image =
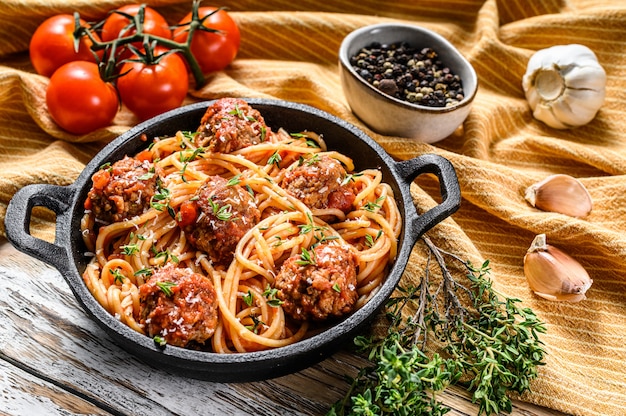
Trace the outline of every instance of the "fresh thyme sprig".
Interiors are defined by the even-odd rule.
[[[330,409],[327,416],[348,415],[442,415],[451,410],[437,400],[437,394],[453,384],[463,384],[473,393],[472,400],[479,405],[478,414],[489,415],[513,410],[508,393],[523,393],[530,390],[530,381],[538,376],[537,370],[546,355],[538,335],[547,329],[531,309],[522,307],[519,299],[506,297],[493,288],[488,261],[477,267],[453,254],[438,249],[427,236],[422,238],[429,251],[425,272],[419,285],[397,289],[399,295],[391,298],[386,306],[384,318],[387,322],[387,332],[381,335],[357,336],[354,341],[359,351],[366,354],[372,365],[361,370],[352,382],[348,393]],[[462,264],[466,271],[467,285],[458,283],[450,272],[444,257],[448,257]],[[433,257],[442,274],[441,282],[432,282],[429,268]],[[443,346],[435,351],[427,349],[433,344]],[[426,343],[433,338],[436,343]],[[407,310],[415,311],[407,316]]]

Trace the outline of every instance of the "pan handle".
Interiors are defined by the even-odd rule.
[[[15,193],[8,205],[5,218],[5,226],[7,238],[17,249],[43,261],[55,267],[62,272],[67,268],[70,261],[67,245],[59,242],[68,241],[66,234],[70,231],[67,218],[75,189],[68,186],[60,186],[44,184],[26,185]],[[32,211],[36,206],[48,208],[56,214],[56,223],[55,242],[53,243],[31,236],[29,229]]]
[[[420,174],[428,173],[435,174],[439,180],[442,202],[428,211],[416,216],[415,220],[406,225],[411,227],[409,236],[414,239],[413,243],[417,241],[421,236],[437,224],[458,210],[461,202],[461,193],[456,172],[452,164],[448,160],[441,156],[433,154],[426,154],[405,161],[397,162],[395,165],[397,173],[405,182],[408,187]]]

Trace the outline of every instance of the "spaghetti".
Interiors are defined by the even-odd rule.
[[[311,132],[290,134],[280,128],[275,132],[264,126],[261,115],[243,116],[246,102],[230,99],[220,114],[233,116],[259,133],[256,140],[241,141],[242,128],[229,138],[244,144],[229,147],[229,153],[217,151],[213,143],[225,138],[215,131],[219,122],[206,116],[197,132],[178,132],[173,137],[155,138],[148,149],[96,172],[81,225],[84,240],[93,257],[82,276],[88,288],[101,305],[123,323],[158,342],[221,353],[244,352],[280,347],[302,340],[321,321],[337,318],[361,307],[376,293],[396,255],[401,219],[391,187],[382,181],[381,171],[372,168],[355,173],[353,161],[345,155],[327,149],[323,137]],[[199,291],[191,282],[203,282],[203,302],[215,305],[198,305]],[[165,319],[170,315],[169,325],[155,332],[156,318]],[[105,185],[117,189],[118,194],[102,196]],[[212,318],[199,323],[197,315],[211,312]],[[127,181],[113,187],[112,178]],[[201,331],[197,337],[188,334]]]

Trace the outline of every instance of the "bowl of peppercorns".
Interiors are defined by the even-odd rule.
[[[362,27],[348,34],[343,40],[339,50],[339,63],[342,87],[348,103],[354,114],[372,130],[383,135],[404,137],[432,144],[448,137],[461,125],[468,115],[477,90],[478,80],[474,69],[468,60],[444,37],[432,31],[415,25],[398,23],[383,23]]]

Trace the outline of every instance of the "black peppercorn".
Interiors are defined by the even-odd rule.
[[[431,48],[416,49],[405,42],[389,44],[373,43],[363,48],[350,58],[350,62],[359,76],[386,94],[402,100],[417,104],[435,107],[453,106],[464,98],[461,79],[442,63],[436,51]]]

